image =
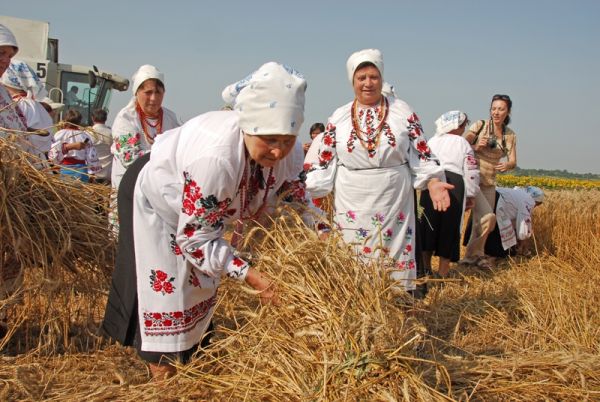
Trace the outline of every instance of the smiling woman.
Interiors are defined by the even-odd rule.
[[[465,139],[472,145],[480,170],[480,191],[476,196],[472,214],[473,228],[462,263],[467,264],[475,264],[481,267],[492,267],[493,259],[485,257],[484,248],[487,237],[495,227],[496,219],[494,214],[496,189],[496,172],[505,172],[516,167],[517,162],[516,151],[516,133],[508,127],[512,105],[512,101],[508,95],[497,94],[492,97],[490,108],[490,120],[482,120],[474,123],[464,135]]]
[[[445,210],[449,204],[447,189],[452,187],[443,182],[444,173],[431,153],[423,136],[419,119],[410,106],[392,95],[386,96],[382,95],[383,77],[383,56],[378,49],[365,49],[351,55],[347,62],[348,78],[354,89],[355,99],[336,110],[330,118],[320,143],[318,161],[310,166],[307,178],[307,188],[314,198],[324,197],[334,189],[334,219],[346,242],[354,246],[364,263],[376,264],[388,272],[402,290],[413,291],[416,287],[415,224],[414,187],[420,189],[428,188],[435,210]]]

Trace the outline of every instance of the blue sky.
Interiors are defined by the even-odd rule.
[[[513,100],[512,127],[518,135],[517,164],[523,168],[564,169],[574,172],[600,174],[600,132],[597,118],[600,112],[600,1],[465,1],[354,1],[223,1],[219,2],[111,0],[97,2],[54,0],[4,2],[1,14],[50,22],[50,36],[60,40],[60,61],[71,64],[92,65],[129,77],[141,64],[154,64],[165,73],[167,92],[164,104],[185,120],[222,105],[221,92],[226,85],[243,77],[265,62],[274,60],[291,65],[307,77],[306,118],[300,140],[307,141],[310,123],[324,121],[337,107],[352,100],[352,91],[345,72],[345,61],[353,51],[373,47],[383,51],[385,63],[384,79],[395,86],[398,96],[413,106],[422,121],[427,136],[433,135],[433,122],[443,112],[454,109],[465,111],[472,121],[488,117],[489,99],[496,93],[509,94]],[[109,121],[127,103],[131,93],[113,93]]]

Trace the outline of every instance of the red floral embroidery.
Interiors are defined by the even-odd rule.
[[[193,269],[188,280],[188,283],[193,286],[196,287],[201,287],[201,283],[199,279],[195,273]]]
[[[192,237],[196,230],[196,229],[193,225],[187,224],[186,225],[183,230],[186,237]]]
[[[174,234],[172,234],[170,235],[171,239],[170,243],[171,251],[172,253],[179,256],[180,255],[182,255],[182,252],[179,246],[176,241],[176,238]]]
[[[183,202],[183,206],[182,210],[185,214],[189,215],[193,215],[195,210],[194,202],[193,202],[189,199],[184,199]]]
[[[143,312],[144,326],[144,332],[146,336],[162,336],[175,335],[187,332],[191,330],[210,313],[210,309],[216,304],[217,294],[199,303],[188,309],[182,311],[164,312]]]
[[[373,250],[369,247],[365,246],[363,249],[363,253],[366,254],[370,254],[372,251]]]
[[[245,263],[245,261],[244,261],[238,257],[234,257],[232,263],[237,267],[242,267]]]
[[[223,218],[230,216],[235,213],[234,209],[227,209],[231,202],[231,198],[219,201],[214,194],[204,197],[200,188],[191,177],[188,172],[184,172],[185,183],[184,185],[182,205],[182,212],[190,216],[195,216],[200,226],[209,226],[215,229],[219,229],[223,227]]]
[[[194,250],[191,254],[194,258],[199,259],[203,259],[204,257],[204,252],[202,250],[198,248],[199,249]]]
[[[428,146],[426,141],[422,140],[422,141],[417,142],[417,150],[420,152],[425,154],[429,154],[430,152],[430,150]]]
[[[332,158],[333,155],[331,151],[325,150],[320,154],[320,160],[323,164],[324,161],[325,163],[329,162]]]
[[[205,255],[203,251],[200,247],[190,247],[185,249],[185,252],[193,258],[194,260],[195,265],[200,266],[204,263],[205,257]]]
[[[135,145],[139,142],[140,138],[140,137],[139,133],[136,133],[136,135],[129,138],[128,137],[127,143],[130,145]]]
[[[158,270],[151,270],[150,281],[151,288],[156,292],[161,292],[163,296],[166,294],[170,294],[174,292],[175,288],[172,284],[175,278],[174,277],[168,278],[168,275],[164,271]]]

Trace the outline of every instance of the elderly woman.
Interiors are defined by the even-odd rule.
[[[31,162],[36,168],[40,169],[48,166],[47,162],[47,154],[50,150],[52,142],[52,137],[50,134],[53,124],[52,118],[41,103],[35,97],[30,88],[31,76],[33,73],[29,67],[23,62],[19,62],[14,60],[2,76],[0,81],[12,98],[21,113],[25,118],[27,131],[34,131],[38,133],[30,135],[26,138],[28,145],[28,151],[36,157]],[[42,84],[38,93],[44,95],[48,94]]]
[[[134,74],[132,78],[132,91],[134,95],[130,101],[117,115],[114,121],[112,130],[113,142],[111,149],[114,156],[111,175],[111,181],[113,190],[110,207],[109,222],[114,232],[118,234],[117,193],[123,174],[132,163],[150,150],[157,136],[165,131],[180,126],[178,120],[174,112],[162,106],[165,91],[164,80],[164,74],[152,65],[142,65]]]
[[[16,130],[22,132],[26,131],[27,123],[26,118],[16,106],[17,103],[12,100],[10,95],[4,87],[0,85],[0,136],[5,137],[10,130]],[[18,47],[16,39],[12,32],[5,26],[0,23],[0,75],[3,75],[10,65],[12,57],[18,52]]]
[[[166,358],[186,361],[198,346],[209,327],[217,300],[217,290],[223,275],[245,282],[261,292],[261,300],[268,301],[275,295],[269,281],[240,257],[223,237],[225,224],[258,219],[276,199],[277,192],[283,188],[294,189],[291,193],[304,200],[304,184],[297,179],[302,172],[302,149],[296,139],[303,121],[305,81],[298,73],[288,67],[270,61],[247,78],[224,90],[224,98],[235,99],[234,111],[216,111],[200,115],[178,128],[167,132],[158,138],[150,154],[136,162],[124,177],[119,193],[119,209],[122,221],[117,262],[103,326],[107,334],[125,345],[136,344],[141,358],[149,362],[153,375],[173,371]],[[135,181],[135,190],[126,184]],[[142,169],[145,158],[150,160]]]
[[[26,131],[26,120],[9,94],[1,84],[0,87],[0,137],[3,139],[15,131],[21,133]],[[21,266],[12,258],[6,255],[7,261],[4,256],[0,254],[0,300],[8,299],[22,284]],[[16,39],[10,30],[0,23],[0,76],[8,69],[12,57],[17,53],[18,49]],[[5,323],[0,320],[0,336],[5,333]]]
[[[516,133],[508,127],[512,105],[512,101],[508,95],[493,95],[490,107],[490,119],[475,122],[463,136],[471,144],[480,168],[480,193],[476,196],[475,203],[472,213],[473,228],[462,263],[467,264],[474,264],[483,268],[489,268],[493,266],[493,261],[485,256],[484,247],[488,235],[494,229],[496,218],[493,212],[495,208],[496,172],[505,172],[516,167]]]
[[[422,128],[418,118],[409,105],[393,96],[387,97],[382,95],[383,75],[383,58],[381,52],[375,49],[366,49],[352,54],[347,62],[348,78],[354,90],[356,99],[336,110],[330,118],[320,144],[319,162],[313,165],[307,176],[307,188],[313,197],[323,197],[334,190],[334,219],[346,242],[354,245],[364,261],[383,262],[383,266],[391,272],[390,276],[406,290],[411,291],[415,289],[416,270],[415,251],[415,214],[413,188],[422,189],[428,188],[435,210],[444,210],[449,206],[448,188],[452,187],[444,182],[444,172],[432,155],[422,134]]]
[[[435,211],[427,190],[421,192],[420,203],[424,211],[420,219],[420,227],[423,238],[422,247],[426,270],[430,271],[432,255],[438,255],[439,261],[437,276],[446,277],[449,271],[450,263],[459,261],[460,253],[460,239],[463,213],[464,207],[471,208],[476,194],[479,192],[479,172],[473,151],[468,143],[462,136],[468,124],[467,114],[457,110],[444,113],[436,121],[436,134],[427,142],[430,148],[438,158],[445,173],[446,181],[454,186],[450,191],[450,207],[444,212]]]

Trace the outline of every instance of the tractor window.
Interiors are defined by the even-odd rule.
[[[87,74],[67,72],[63,72],[61,79],[61,89],[63,92],[63,102],[65,106],[64,110],[75,109],[79,111],[82,116],[82,122],[85,126],[91,123],[91,110],[96,102],[97,88],[90,88],[89,79]]]

